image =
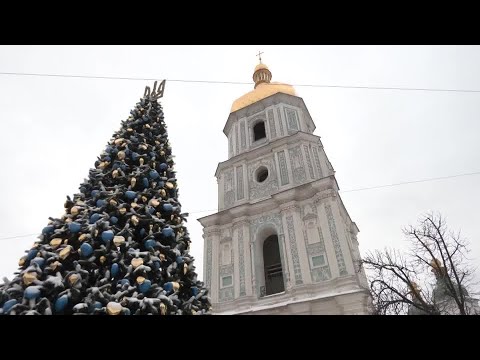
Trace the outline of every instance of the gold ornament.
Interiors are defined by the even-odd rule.
[[[127,209],[126,208],[122,208],[120,209],[119,210],[120,214],[124,215],[127,211]]]
[[[136,208],[139,206],[136,202],[132,202],[131,205],[131,207],[135,209]]]
[[[165,197],[166,195],[166,191],[163,189],[162,188],[159,192],[159,193],[161,197]]]
[[[80,235],[78,240],[82,242],[87,239],[88,235],[87,234],[83,234],[81,235]]]
[[[59,266],[62,264],[58,261],[56,261],[54,262],[51,264],[50,263],[50,267],[53,271],[54,270]]]
[[[111,199],[109,202],[110,205],[114,207],[116,207],[118,203],[117,203],[115,199]]]
[[[185,263],[184,262],[184,267],[183,271],[184,275],[188,272],[188,265]]]
[[[132,188],[135,187],[136,183],[136,178],[135,177],[131,178],[131,182],[130,180],[131,186]]]
[[[135,215],[134,214],[131,218],[131,221],[134,226],[137,226],[139,222],[139,220],[137,216]]]
[[[55,247],[57,247],[62,243],[63,239],[59,238],[55,238],[53,239],[49,242],[50,246]]]
[[[180,284],[177,282],[172,282],[174,291],[178,291],[180,287]]]
[[[161,261],[165,261],[165,259],[166,259],[164,254],[160,254],[159,257]]]
[[[78,274],[72,274],[69,278],[68,280],[71,286],[75,285],[78,281],[80,278]]]
[[[107,314],[110,315],[119,315],[121,312],[122,308],[121,304],[114,302],[109,302],[107,305],[106,310],[107,308]]]
[[[32,284],[36,279],[37,281],[37,273],[35,272],[26,272],[28,273],[24,273],[22,279],[23,277],[23,280],[24,284],[28,286],[28,285]]]
[[[136,280],[138,284],[142,284],[145,280],[145,278],[141,276],[138,276]]]
[[[127,130],[128,132],[132,132],[134,130],[132,128],[128,128]]]
[[[70,210],[70,214],[75,215],[77,215],[79,211],[79,208],[77,206],[73,206]]]
[[[119,151],[117,155],[117,157],[120,159],[118,160],[123,160],[125,157],[125,152],[123,151]]]
[[[116,145],[117,145],[121,144],[124,140],[123,138],[119,138],[115,140],[114,143]]]
[[[154,207],[156,207],[161,203],[156,199],[154,198],[150,200],[150,205]]]
[[[165,304],[163,302],[161,303],[160,304],[160,311],[161,315],[166,315],[167,308]]]
[[[145,127],[149,129],[151,128],[149,124],[146,124]]]
[[[165,154],[166,153],[162,150],[159,152],[160,156],[164,156]]]
[[[174,184],[170,182],[167,182],[166,185],[168,189],[173,189],[174,188]]]
[[[139,147],[140,150],[147,150],[148,146],[147,148],[147,145],[143,144],[140,144]]]
[[[118,247],[124,244],[125,242],[125,238],[122,236],[114,236],[114,237],[113,241],[116,246]]]
[[[105,256],[102,255],[99,259],[102,264],[107,260]]]
[[[141,265],[143,265],[143,259],[141,258],[135,258],[131,260],[131,265],[132,265],[134,269]]]
[[[25,263],[27,258],[26,257],[25,255],[24,257],[20,258],[18,264],[19,266],[23,266]]]
[[[144,159],[143,158],[139,158],[139,162],[141,166],[144,164]]]
[[[72,247],[69,245],[68,245],[60,251],[59,256],[62,260],[66,259],[70,254],[72,250]]]
[[[117,171],[119,170],[114,170],[112,173],[112,177],[115,178],[117,177],[119,172]]]

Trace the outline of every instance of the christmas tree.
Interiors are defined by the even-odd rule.
[[[205,288],[195,272],[194,259],[189,253],[190,239],[185,225],[187,214],[181,212],[181,205],[178,200],[178,186],[174,168],[174,162],[162,108],[158,101],[163,95],[165,80],[157,87],[156,81],[152,91],[147,86],[143,97],[111,139],[80,187],[80,192],[65,201],[65,214],[60,218],[51,218],[34,245],[19,261],[20,270],[12,280],[5,279],[0,288],[0,314],[24,315],[75,314],[141,315],[146,314],[208,314],[211,305]]]

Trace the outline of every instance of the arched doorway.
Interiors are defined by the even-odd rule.
[[[277,235],[271,235],[264,241],[263,246],[264,273],[265,279],[265,295],[269,295],[279,293],[284,291],[284,287],[283,272],[281,261],[278,237]]]

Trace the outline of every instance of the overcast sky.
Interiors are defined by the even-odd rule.
[[[294,84],[311,84],[480,90],[480,46],[250,46],[0,46],[0,72],[14,72],[173,79],[251,82],[258,51],[264,51],[263,59],[273,74],[273,80]],[[12,277],[17,268],[18,260],[31,245],[51,217],[61,217],[66,196],[75,193],[103,148],[142,95],[146,85],[152,85],[153,81],[114,80],[0,75],[1,166],[0,177],[0,276]],[[315,134],[321,136],[327,154],[334,168],[341,191],[480,171],[480,93],[439,92],[303,87],[297,86],[297,92],[304,100],[317,127]],[[181,209],[191,214],[187,225],[192,238],[192,250],[199,275],[203,278],[203,247],[202,228],[196,219],[212,213],[217,209],[217,184],[214,175],[218,163],[227,159],[227,140],[222,131],[233,101],[252,89],[253,85],[189,83],[167,81],[162,104],[176,161]],[[478,203],[480,198],[480,174],[441,180],[341,194],[347,210],[360,229],[358,237],[362,253],[387,246],[405,248],[401,227],[415,222],[419,215],[428,211],[439,211],[447,218],[448,224],[471,242],[473,264],[480,264],[480,236]]]

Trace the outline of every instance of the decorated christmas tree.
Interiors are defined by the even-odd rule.
[[[158,101],[163,95],[165,80],[157,87],[156,81],[153,90],[147,87],[142,98],[112,138],[79,188],[80,192],[65,201],[65,214],[60,218],[51,218],[34,245],[19,261],[20,270],[12,280],[5,279],[0,288],[0,314],[22,315],[75,314],[142,315],[147,314],[207,314],[210,310],[210,301],[206,290],[195,272],[194,259],[189,253],[190,238],[185,225],[187,214],[181,212],[181,205],[178,200],[178,184],[174,169],[174,162],[162,108]]]

